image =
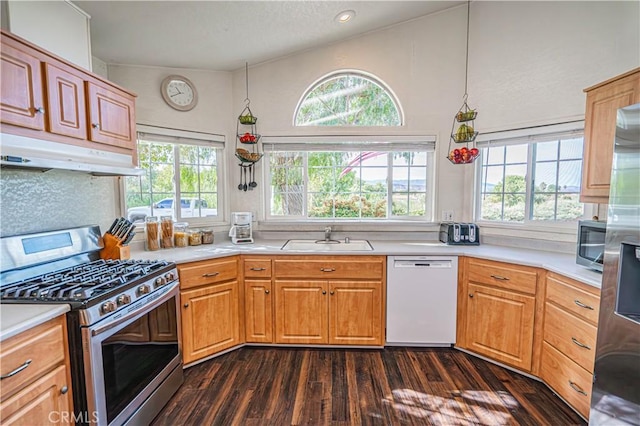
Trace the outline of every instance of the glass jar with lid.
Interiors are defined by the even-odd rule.
[[[145,219],[145,250],[152,251],[157,251],[160,247],[159,239],[160,235],[159,229],[160,225],[157,217],[153,216],[147,216]]]
[[[161,228],[160,237],[160,245],[163,249],[172,248],[174,247],[174,225],[172,216],[162,216],[160,219],[160,230]]]
[[[188,224],[184,222],[179,222],[174,224],[174,239],[175,247],[187,247],[189,242],[188,229]]]
[[[197,246],[202,244],[202,235],[200,230],[198,229],[192,229],[188,232],[189,238],[189,245],[192,246]]]
[[[202,228],[201,231],[201,236],[202,244],[213,244],[214,242],[214,236],[213,229],[209,228]]]

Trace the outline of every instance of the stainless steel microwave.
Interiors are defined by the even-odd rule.
[[[576,263],[598,271],[602,272],[603,268],[606,228],[606,221],[583,220],[578,222],[577,246],[576,255]]]

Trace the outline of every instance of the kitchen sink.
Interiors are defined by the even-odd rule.
[[[288,240],[280,250],[287,251],[305,251],[328,252],[351,251],[372,251],[373,249],[368,240],[349,240],[348,242],[335,240]]]

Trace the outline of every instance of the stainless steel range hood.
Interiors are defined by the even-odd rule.
[[[87,173],[97,176],[138,176],[145,174],[143,170],[132,165],[132,156],[95,149],[76,146],[2,133],[0,137],[0,167],[7,168],[29,168],[39,170],[61,169]]]

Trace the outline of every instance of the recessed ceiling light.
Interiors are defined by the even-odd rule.
[[[345,23],[349,21],[353,18],[354,18],[356,14],[354,10],[346,10],[339,13],[335,16],[334,20],[339,23]]]

